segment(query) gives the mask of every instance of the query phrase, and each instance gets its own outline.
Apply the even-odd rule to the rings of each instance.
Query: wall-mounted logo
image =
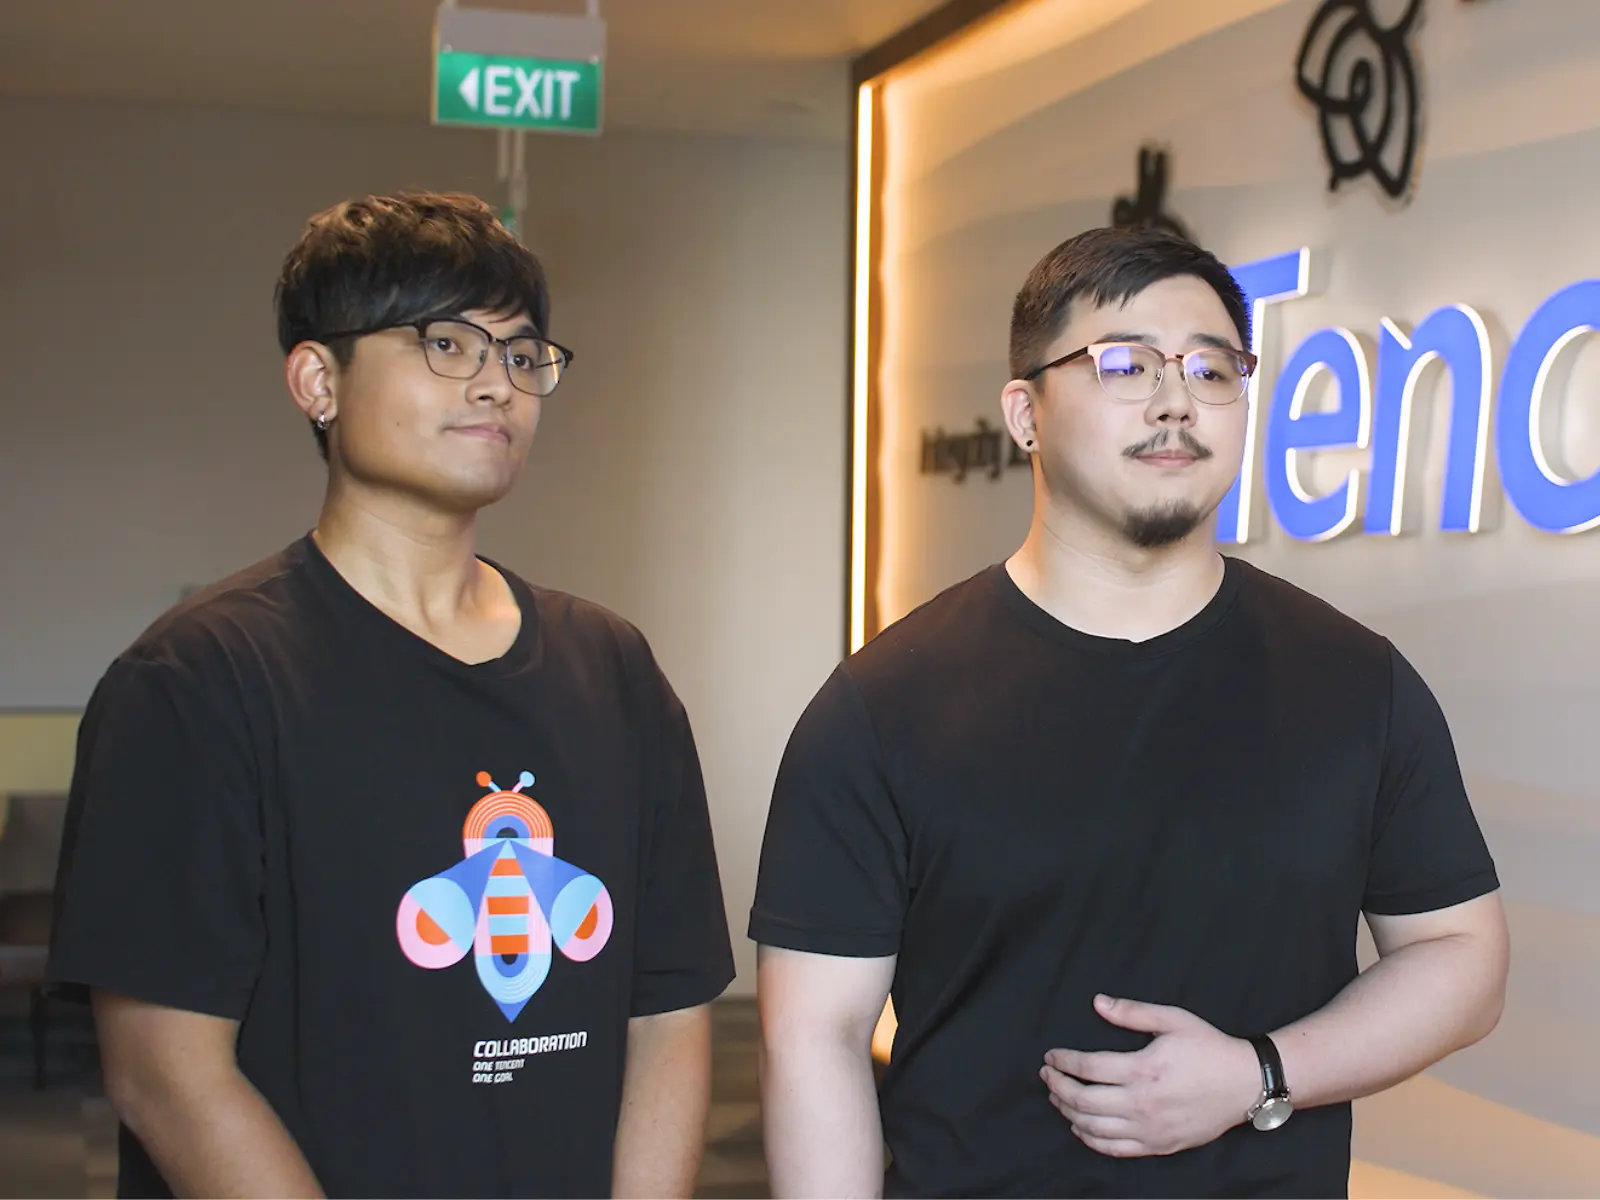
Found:
[[[1112,206],[1112,225],[1121,228],[1155,227],[1165,230],[1192,241],[1188,231],[1177,218],[1165,210],[1169,159],[1165,150],[1145,145],[1138,152],[1136,193],[1133,197],[1118,196]]]
[[[1382,25],[1373,11],[1373,0],[1325,0],[1315,12],[1299,50],[1295,74],[1299,91],[1317,107],[1325,156],[1330,169],[1329,191],[1336,191],[1342,183],[1369,174],[1392,199],[1409,198],[1419,142],[1420,111],[1417,72],[1409,39],[1420,22],[1423,0],[1410,0],[1404,12],[1391,25]]]
[[[1261,483],[1276,524],[1295,539],[1320,543],[1358,525],[1371,535],[1395,536],[1405,532],[1408,483],[1417,481],[1416,431],[1425,370],[1436,360],[1448,371],[1450,402],[1438,514],[1440,531],[1471,534],[1483,529],[1485,489],[1493,468],[1512,507],[1532,528],[1554,534],[1573,534],[1600,527],[1600,470],[1566,461],[1550,409],[1579,399],[1566,380],[1572,347],[1600,329],[1600,280],[1590,278],[1559,289],[1539,305],[1512,342],[1498,373],[1486,322],[1476,310],[1460,303],[1439,308],[1409,328],[1386,316],[1380,319],[1375,360],[1357,333],[1340,326],[1310,333],[1285,359],[1274,380],[1262,372],[1254,376],[1241,475],[1219,508],[1219,540],[1249,542],[1254,491]],[[1304,248],[1231,268],[1253,311],[1252,351],[1262,355],[1265,307],[1307,296],[1311,253]],[[1337,485],[1318,494],[1303,477],[1304,456],[1326,450],[1366,452],[1367,465],[1351,467]],[[1312,389],[1324,375],[1336,388],[1336,407],[1308,405]]]
[[[1466,304],[1442,306],[1412,326],[1381,316],[1375,353],[1348,327],[1319,328],[1286,353],[1276,369],[1251,376],[1241,473],[1218,508],[1218,540],[1242,544],[1260,536],[1253,517],[1261,491],[1278,528],[1299,541],[1323,542],[1356,528],[1369,535],[1395,537],[1420,526],[1423,504],[1416,492],[1423,476],[1421,439],[1431,420],[1423,412],[1449,395],[1435,525],[1443,533],[1474,534],[1484,530],[1488,484],[1497,473],[1505,499],[1530,527],[1549,534],[1568,535],[1600,528],[1600,471],[1583,449],[1578,462],[1568,460],[1558,405],[1582,402],[1569,377],[1574,347],[1600,331],[1600,279],[1586,279],[1559,289],[1537,307],[1498,362],[1484,316]],[[957,483],[978,472],[993,480],[1031,461],[1001,429],[978,417],[974,432],[923,431],[920,472],[951,475]],[[1280,362],[1280,348],[1267,345],[1266,309],[1310,294],[1311,251],[1303,248],[1231,267],[1252,313],[1251,350],[1266,362]],[[1307,457],[1324,451],[1360,452],[1365,462],[1350,466],[1333,486],[1320,489],[1307,478]],[[1313,392],[1326,381],[1332,393],[1313,405]],[[1428,378],[1433,363],[1443,366],[1441,376]]]

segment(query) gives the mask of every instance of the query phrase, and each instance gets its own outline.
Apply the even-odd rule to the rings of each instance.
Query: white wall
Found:
[[[529,239],[551,273],[555,336],[577,351],[577,365],[549,406],[523,484],[484,520],[483,549],[532,579],[606,603],[644,629],[688,708],[701,746],[744,992],[753,988],[753,957],[743,933],[772,776],[791,724],[841,649],[847,148],[839,144],[611,134],[598,141],[531,138]],[[320,499],[322,470],[307,429],[284,394],[270,299],[280,262],[309,214],[347,195],[415,186],[493,193],[493,136],[401,122],[0,100],[0,324],[7,350],[0,385],[0,707],[81,707],[104,665],[188,584],[209,580],[272,552],[310,527]]]
[[[922,429],[971,430],[978,415],[997,425],[1011,301],[1031,265],[1063,237],[1109,221],[1113,197],[1134,191],[1137,148],[1148,139],[1172,152],[1170,209],[1231,265],[1312,247],[1312,294],[1272,309],[1263,366],[1263,409],[1292,349],[1318,328],[1345,325],[1372,351],[1383,316],[1410,327],[1441,306],[1464,302],[1485,314],[1498,373],[1512,338],[1541,301],[1563,286],[1600,275],[1600,235],[1592,201],[1600,187],[1600,5],[1583,0],[1512,4],[1431,3],[1419,36],[1424,132],[1415,200],[1401,209],[1365,180],[1329,196],[1314,110],[1294,89],[1295,56],[1315,0],[1116,0],[1036,0],[888,83],[884,265],[882,607],[891,618],[1015,548],[1026,531],[1032,493],[1027,471],[964,480],[918,474]],[[1496,1034],[1417,1081],[1357,1106],[1357,1154],[1434,1180],[1495,1195],[1590,1195],[1600,1186],[1600,872],[1600,788],[1593,747],[1600,678],[1600,530],[1561,536],[1534,530],[1499,498],[1492,445],[1487,490],[1493,517],[1478,534],[1440,534],[1438,516],[1449,379],[1434,367],[1419,390],[1411,494],[1422,498],[1419,527],[1396,538],[1352,532],[1320,545],[1293,541],[1260,509],[1244,557],[1317,593],[1392,638],[1430,681],[1451,721],[1476,808],[1499,865],[1515,944],[1508,1007]],[[1576,343],[1549,403],[1562,419],[1546,433],[1574,479],[1600,468],[1600,337]],[[1308,486],[1321,493],[1371,456],[1336,451],[1314,455]]]

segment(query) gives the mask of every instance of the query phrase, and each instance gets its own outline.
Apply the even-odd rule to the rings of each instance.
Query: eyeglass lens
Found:
[[[1100,386],[1111,398],[1129,401],[1146,401],[1157,391],[1166,362],[1162,354],[1152,347],[1133,343],[1107,345],[1100,350],[1096,364]],[[1243,394],[1247,381],[1245,364],[1236,353],[1223,349],[1206,348],[1190,352],[1182,358],[1183,378],[1192,396],[1202,403],[1222,405],[1235,401]]]
[[[446,378],[469,379],[477,375],[493,350],[493,343],[482,331],[469,324],[448,320],[429,322],[422,330],[423,345],[428,364],[435,373]],[[551,395],[565,369],[565,358],[560,350],[539,338],[529,336],[509,339],[505,346],[505,361],[511,383],[520,391],[540,397]]]

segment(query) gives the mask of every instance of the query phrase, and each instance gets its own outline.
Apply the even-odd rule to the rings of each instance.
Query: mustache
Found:
[[[1175,434],[1168,431],[1162,431],[1143,441],[1127,448],[1123,453],[1125,457],[1134,458],[1168,449],[1170,444],[1174,442],[1198,461],[1203,461],[1214,456],[1214,452],[1202,443],[1186,430],[1179,429]]]

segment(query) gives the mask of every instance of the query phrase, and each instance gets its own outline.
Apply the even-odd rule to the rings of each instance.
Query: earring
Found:
[[[1031,450],[1035,444],[1034,440],[1030,438],[1031,439],[1027,439],[1025,444],[1026,448]]]
[[[314,423],[319,431],[326,432],[330,424],[328,416],[325,412],[320,414],[315,418]]]

